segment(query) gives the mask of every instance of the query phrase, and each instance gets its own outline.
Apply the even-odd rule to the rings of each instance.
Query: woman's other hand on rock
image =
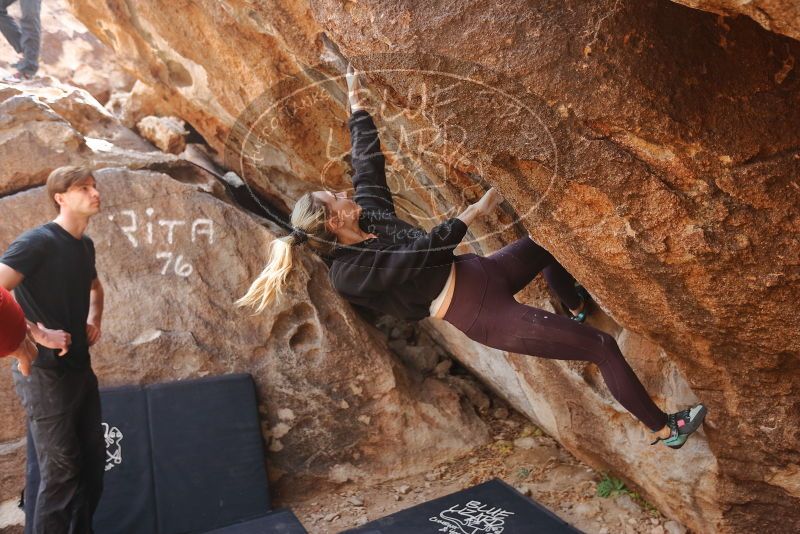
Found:
[[[485,216],[494,212],[499,205],[504,199],[494,188],[490,188],[479,201],[467,207],[458,217],[461,220],[468,226],[478,217]]]
[[[504,200],[503,196],[494,188],[490,188],[476,204],[475,204],[478,208],[480,215],[485,216],[493,213]]]

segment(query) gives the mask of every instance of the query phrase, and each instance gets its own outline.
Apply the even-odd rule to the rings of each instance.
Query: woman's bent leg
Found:
[[[576,290],[574,277],[559,263],[553,258],[551,263],[543,269],[543,275],[548,285],[553,291],[563,304],[574,310],[578,309],[581,304],[581,299]]]
[[[536,275],[555,261],[548,251],[536,243],[529,237],[525,237],[511,243],[485,258],[493,265],[492,271],[503,278],[507,283],[510,294],[516,294],[532,281]]]
[[[652,430],[661,430],[667,422],[667,415],[657,407],[621,353],[613,337],[606,333],[555,314],[518,303],[510,292],[507,280],[496,260],[470,255],[456,263],[456,285],[452,303],[444,318],[472,339],[487,346],[509,352],[553,359],[590,361],[597,364],[612,395],[631,413]],[[522,250],[528,250],[529,245],[525,244]]]
[[[622,354],[615,340],[611,335],[586,325],[582,325],[564,317],[521,304],[512,299],[493,310],[484,310],[483,316],[491,323],[484,329],[488,333],[485,345],[510,352],[553,359],[589,361],[598,365],[607,387],[616,400],[651,430],[659,430],[666,424],[667,415],[657,407]]]
[[[562,302],[572,309],[577,309],[580,305],[580,299],[575,287],[575,280],[557,261],[548,251],[536,243],[529,237],[525,237],[506,246],[487,257],[497,268],[495,272],[501,273],[507,282],[509,290],[512,294],[516,294],[532,281],[538,273],[542,272],[548,285]]]

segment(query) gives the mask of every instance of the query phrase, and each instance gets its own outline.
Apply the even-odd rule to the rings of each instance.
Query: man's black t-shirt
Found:
[[[88,317],[91,285],[96,276],[94,243],[87,235],[77,239],[55,222],[50,222],[26,232],[17,238],[1,258],[0,262],[24,275],[23,281],[15,289],[14,294],[29,321],[34,323],[41,322],[46,328],[66,331],[72,336],[68,353],[61,357],[56,354],[60,351],[39,346],[39,354],[33,365],[50,368],[63,367],[82,369],[89,367],[90,361],[86,331],[86,322]]]

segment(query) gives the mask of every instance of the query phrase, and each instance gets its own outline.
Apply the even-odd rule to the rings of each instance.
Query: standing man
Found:
[[[33,78],[38,70],[38,64],[41,40],[41,25],[40,20],[41,0],[20,0],[21,16],[19,23],[7,13],[7,8],[17,0],[0,0],[0,31],[17,53],[23,55],[23,59],[13,65],[17,69],[16,73],[5,78],[4,82],[14,82]]]
[[[15,240],[0,259],[0,285],[9,290],[14,288],[16,298],[26,316],[32,337],[40,347],[27,378],[15,367],[13,376],[17,392],[26,411],[41,478],[38,494],[26,496],[35,500],[35,512],[26,519],[26,532],[37,534],[83,534],[92,532],[92,518],[101,495],[105,457],[105,444],[101,426],[100,402],[97,379],[91,368],[89,349],[100,337],[103,306],[103,290],[95,270],[95,250],[92,240],[85,234],[90,218],[100,211],[100,196],[90,170],[82,167],[63,167],[52,172],[47,181],[47,194],[58,210],[58,216],[52,221],[24,233]],[[28,457],[29,469],[33,459]]]

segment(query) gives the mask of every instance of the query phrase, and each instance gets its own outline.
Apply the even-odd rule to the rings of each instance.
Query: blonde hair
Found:
[[[264,269],[252,283],[246,294],[235,302],[236,306],[241,307],[247,306],[253,308],[255,314],[261,313],[267,306],[280,296],[287,277],[293,266],[293,246],[305,242],[317,252],[326,255],[331,253],[335,245],[335,235],[327,229],[326,223],[328,216],[327,206],[308,192],[297,200],[291,215],[291,224],[294,230],[290,235],[272,240],[269,246],[269,258]]]

